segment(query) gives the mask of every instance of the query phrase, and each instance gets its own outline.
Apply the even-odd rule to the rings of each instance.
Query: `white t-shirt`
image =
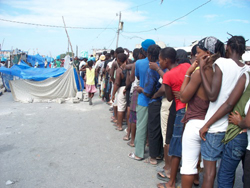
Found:
[[[130,94],[131,92],[131,95],[134,91],[136,86],[139,86],[139,81],[136,76],[135,79],[131,86]]]
[[[250,129],[247,130],[248,139],[248,143],[247,150],[250,150]],[[245,113],[246,115],[249,109],[250,111],[249,106],[250,108],[250,97],[245,107]]]
[[[248,70],[248,68],[246,65],[242,67],[239,67],[232,59],[220,58],[214,62],[213,67],[214,68],[215,68],[215,64],[219,67],[222,73],[222,79],[221,88],[218,96],[216,101],[214,102],[210,102],[209,107],[207,113],[205,117],[205,122],[207,122],[228,98],[235,86],[240,76]],[[209,133],[226,132],[228,124],[228,114],[226,114],[226,115],[211,125],[208,131]]]

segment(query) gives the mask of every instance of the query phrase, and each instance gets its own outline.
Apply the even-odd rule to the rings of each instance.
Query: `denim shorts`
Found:
[[[182,153],[182,140],[183,128],[184,124],[181,121],[183,118],[185,114],[185,108],[181,108],[183,109],[178,110],[176,114],[175,123],[174,122],[173,134],[170,143],[169,151],[168,155],[171,156],[181,157]]]
[[[201,154],[204,160],[211,161],[216,161],[221,158],[224,147],[224,143],[222,143],[222,141],[225,135],[225,132],[219,132],[217,133],[207,133],[205,139],[206,137],[206,141],[201,140]]]

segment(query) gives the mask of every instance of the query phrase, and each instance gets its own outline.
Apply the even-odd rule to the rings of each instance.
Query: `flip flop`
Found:
[[[129,153],[128,156],[130,158],[138,161],[142,161],[144,159],[142,158],[136,158],[135,154],[133,153]]]
[[[129,141],[130,139],[126,134],[123,138],[124,141]]]
[[[123,131],[123,128],[122,128],[116,127],[118,128],[114,128],[119,131]]]
[[[157,185],[157,187],[159,188],[159,186],[158,185],[163,186],[163,188],[167,188],[165,183],[161,183]]]
[[[162,167],[157,166],[156,169],[157,172],[164,172],[164,168]]]
[[[143,163],[147,163],[153,165],[157,165],[157,160],[156,160],[153,162],[152,162],[150,157],[149,157],[143,161],[145,162]]]
[[[133,144],[130,143],[132,142],[127,142],[127,145],[131,147],[135,147],[135,145]]]
[[[117,123],[117,120],[113,119],[115,120],[111,120],[112,123]]]
[[[161,172],[160,173],[165,177],[163,177],[158,173],[157,172],[157,177],[158,179],[163,181],[168,182],[170,178],[167,177],[165,173],[165,171]]]

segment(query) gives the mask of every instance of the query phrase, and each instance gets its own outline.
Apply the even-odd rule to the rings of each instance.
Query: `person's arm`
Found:
[[[229,122],[233,123],[234,124],[239,126],[240,128],[245,129],[250,129],[250,106],[249,108],[245,118],[242,121],[242,118],[238,112],[236,111],[231,113],[231,115],[229,115]]]
[[[116,66],[116,61],[114,62],[113,63],[110,70],[110,78],[113,83],[115,82],[114,73],[114,72],[116,68],[115,64]]]
[[[165,88],[165,95],[167,99],[169,102],[173,100],[174,98],[174,94],[173,96],[172,90],[170,86],[166,84],[164,84]]]
[[[130,75],[130,73],[127,69],[126,82],[126,88],[124,89],[128,90],[131,86]]]
[[[222,80],[222,73],[219,67],[215,63],[215,71],[213,76],[211,85],[210,85],[207,77],[206,76],[205,71],[205,67],[208,61],[208,58],[210,57],[202,57],[200,61],[200,70],[202,82],[207,95],[208,99],[212,102],[216,101],[220,91]]]
[[[200,71],[198,68],[192,75],[192,73],[194,69],[193,63],[187,71],[182,85],[180,91],[180,101],[184,103],[188,103],[191,98],[192,98],[199,88],[201,83],[201,80]]]
[[[137,62],[139,61],[135,62],[135,76],[136,76],[139,81],[140,79],[139,74],[138,70],[139,72],[138,67],[138,63]]]
[[[159,90],[153,95],[152,99],[157,98],[158,98],[165,95],[165,88],[164,84],[162,84]]]
[[[245,74],[241,76],[233,90],[229,97],[207,122],[200,130],[200,136],[204,141],[205,139],[205,135],[211,125],[220,119],[225,115],[233,110],[234,106],[236,105],[243,93],[245,88],[246,76]]]
[[[121,70],[119,69],[117,69],[116,74],[115,82],[114,83],[114,87],[112,95],[112,101],[114,101],[115,97],[115,95],[120,86],[121,78]]]
[[[126,64],[125,68],[127,69],[125,70],[131,70],[133,66],[133,64]]]
[[[134,82],[135,78],[135,64],[136,63],[132,64],[132,70],[130,76],[130,81],[131,83]]]
[[[149,62],[149,65],[150,69],[157,71],[161,78],[163,78],[163,76],[165,73],[158,65],[156,62]]]

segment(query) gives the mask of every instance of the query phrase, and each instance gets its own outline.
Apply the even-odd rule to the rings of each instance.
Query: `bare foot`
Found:
[[[125,135],[123,138],[124,141],[129,141],[130,139],[128,135]]]

